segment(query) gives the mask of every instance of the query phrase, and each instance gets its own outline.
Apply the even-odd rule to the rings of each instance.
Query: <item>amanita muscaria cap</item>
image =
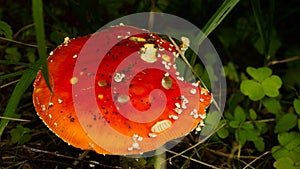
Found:
[[[184,136],[194,129],[202,125],[206,114],[205,110],[210,105],[211,95],[196,82],[186,82],[176,68],[175,60],[179,55],[176,47],[169,42],[164,40],[159,36],[131,26],[115,26],[88,36],[67,40],[50,53],[48,60],[48,67],[53,94],[48,88],[41,72],[39,72],[34,83],[33,99],[34,105],[39,116],[52,131],[66,142],[76,147],[86,150],[92,150],[102,154],[138,154],[154,150],[171,140]],[[183,51],[187,48],[186,38],[184,43],[180,46]]]

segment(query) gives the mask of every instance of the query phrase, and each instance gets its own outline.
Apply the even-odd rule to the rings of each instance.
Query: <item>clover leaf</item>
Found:
[[[263,88],[266,95],[270,97],[275,97],[279,95],[279,88],[281,87],[282,83],[281,79],[276,75],[272,75],[272,76],[265,79],[262,83]]]
[[[252,67],[247,67],[247,69],[246,70],[249,75],[254,79],[259,82],[261,82],[271,75],[272,74],[272,70],[271,69],[266,67],[262,67],[257,69]]]
[[[284,146],[287,150],[295,150],[299,145],[300,147],[300,133],[296,132],[290,132],[288,133],[283,133],[278,135],[278,140],[280,144],[280,145]]]
[[[282,85],[282,81],[281,80],[277,75],[272,75],[272,71],[271,69],[266,67],[262,67],[257,69],[252,67],[247,67],[246,71],[253,79],[248,80],[243,80],[241,84],[240,89],[243,94],[248,96],[251,100],[256,101],[261,100],[266,95],[270,97],[275,97],[279,95],[279,90]]]
[[[300,114],[300,100],[299,99],[295,99],[293,102],[293,104],[295,111],[299,116]]]
[[[265,94],[263,86],[259,83],[255,81],[251,80],[245,80],[243,81],[242,82],[240,88],[242,93],[248,96],[251,100],[256,101],[260,100],[261,99],[265,96]]]
[[[274,167],[277,169],[288,169],[286,168],[292,169],[296,169],[294,165],[294,162],[291,158],[287,157],[283,157],[279,159],[275,162],[274,163]]]
[[[31,139],[31,135],[30,134],[29,135],[30,129],[22,126],[22,125],[18,124],[15,129],[14,127],[10,132],[11,136],[11,139],[12,143],[19,143],[17,144],[22,145],[27,142]]]
[[[296,115],[292,113],[287,113],[289,114],[285,114],[280,117],[277,122],[275,128],[275,133],[278,133],[287,131],[291,129],[297,125],[297,117]]]
[[[273,157],[277,160],[276,162],[282,158],[289,157],[293,162],[300,161],[300,151],[299,153],[300,147],[300,133],[298,132],[290,132],[288,133],[280,133],[278,136],[278,140],[280,144],[281,145],[275,146],[272,149],[272,153]]]

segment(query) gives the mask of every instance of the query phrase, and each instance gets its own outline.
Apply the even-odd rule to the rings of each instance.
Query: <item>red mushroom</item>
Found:
[[[177,70],[175,60],[179,56],[175,46],[156,35],[134,27],[126,26],[115,26],[88,36],[68,40],[51,52],[48,61],[49,72],[53,93],[48,89],[41,72],[39,72],[34,83],[33,100],[38,115],[52,131],[66,142],[76,147],[86,150],[90,149],[102,154],[138,154],[156,149],[173,139],[184,136],[197,127],[203,125],[203,120],[206,115],[205,111],[211,101],[211,95],[197,83],[186,82]],[[91,47],[87,45],[91,39],[99,45]],[[101,56],[101,50],[106,53]],[[106,46],[110,51],[105,52]],[[96,69],[90,68],[96,66]]]

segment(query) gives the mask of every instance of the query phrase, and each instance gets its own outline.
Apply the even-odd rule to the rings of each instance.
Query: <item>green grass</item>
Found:
[[[23,73],[21,79],[20,77],[19,81],[13,91],[6,106],[5,110],[3,114],[4,117],[8,117],[15,118],[20,117],[20,115],[16,114],[19,103],[22,98],[24,94],[27,90],[30,85],[32,85],[33,81],[34,80],[38,69],[40,65],[40,62],[37,62],[32,66],[36,68],[37,69],[28,69]],[[1,119],[0,124],[0,136],[1,136],[3,132],[9,121],[10,120],[5,119]]]
[[[38,51],[40,58],[40,60],[35,63],[32,67],[36,69],[28,69],[25,71],[21,71],[5,75],[0,77],[0,79],[11,77],[22,74],[22,76],[17,84],[10,97],[4,112],[3,116],[6,117],[10,117],[12,118],[20,116],[16,114],[16,111],[20,101],[30,85],[32,85],[34,79],[39,68],[42,67],[42,71],[47,83],[48,87],[50,88],[49,78],[48,74],[47,65],[46,42],[45,37],[43,17],[43,8],[42,1],[40,0],[33,0],[32,3],[33,18],[34,18],[36,36],[38,47]],[[1,119],[0,124],[0,136],[1,136],[3,132],[9,121],[9,120],[5,119]],[[11,62],[7,61],[2,61],[2,63],[8,64]],[[13,63],[16,64],[24,65],[28,66],[27,64]]]

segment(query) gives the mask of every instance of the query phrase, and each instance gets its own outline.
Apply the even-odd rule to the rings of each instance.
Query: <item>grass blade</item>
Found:
[[[196,37],[196,39],[198,39],[196,46],[200,46],[202,43],[211,32],[218,26],[229,13],[237,4],[240,0],[225,0],[223,3],[209,20],[205,25],[202,30]],[[193,66],[195,65],[197,56],[194,54],[193,54],[190,62],[192,67]]]
[[[32,0],[33,19],[34,21],[35,26],[36,38],[38,46],[38,52],[39,56],[41,59],[41,69],[47,85],[50,90],[51,92],[52,90],[50,86],[49,76],[47,64],[47,56],[45,36],[44,26],[43,13],[43,5],[42,0]]]
[[[32,0],[33,19],[34,21],[35,26],[36,38],[38,46],[38,52],[40,59],[36,62],[33,65],[33,69],[30,68],[26,70],[20,79],[15,88],[12,94],[9,99],[8,103],[5,109],[3,116],[5,117],[9,117],[13,118],[17,117],[16,111],[19,103],[23,95],[28,88],[32,83],[35,78],[38,69],[41,67],[44,77],[49,88],[51,90],[49,79],[47,64],[46,44],[45,37],[44,25],[43,16],[43,5],[41,0]],[[0,124],[0,136],[1,136],[3,132],[9,121],[8,119],[1,119]]]
[[[11,61],[7,60],[0,60],[0,64],[10,64],[22,66],[29,67],[31,66],[31,64],[20,62]]]
[[[6,117],[13,118],[17,117],[16,113],[17,107],[24,93],[32,83],[37,73],[38,68],[39,67],[41,62],[40,61],[36,61],[33,66],[37,68],[37,69],[27,69],[22,76],[16,86],[12,94],[9,99],[8,103],[5,109],[3,116]],[[8,119],[1,119],[0,124],[0,136],[1,136],[3,132],[9,121]]]
[[[223,3],[209,20],[203,28],[202,31],[204,34],[204,35],[200,33],[196,38],[199,40],[197,46],[200,46],[204,39],[217,27],[230,12],[236,5],[240,0],[225,0]]]
[[[251,0],[252,9],[253,11],[256,22],[257,28],[260,35],[262,39],[262,41],[264,48],[263,46],[264,51],[264,55],[267,56],[268,51],[267,42],[267,36],[266,32],[264,28],[262,13],[260,5],[260,0]]]
[[[274,0],[270,0],[269,3],[269,8],[266,16],[268,16],[264,21],[263,14],[260,3],[262,2],[259,0],[251,0],[251,3],[254,16],[259,34],[262,39],[263,47],[263,53],[269,61],[270,57],[270,50],[271,38],[273,23],[274,16],[275,10],[275,2]]]
[[[1,80],[13,77],[21,75],[24,73],[24,70],[20,70],[22,71],[19,71],[7,74],[0,76],[0,80]]]
[[[202,30],[196,37],[195,39],[198,39],[196,46],[200,46],[202,43],[211,32],[218,26],[229,13],[237,4],[240,0],[225,0],[223,3],[209,20],[205,25]],[[191,66],[194,66],[196,62],[197,56],[196,54],[192,54],[191,61],[190,60]]]

